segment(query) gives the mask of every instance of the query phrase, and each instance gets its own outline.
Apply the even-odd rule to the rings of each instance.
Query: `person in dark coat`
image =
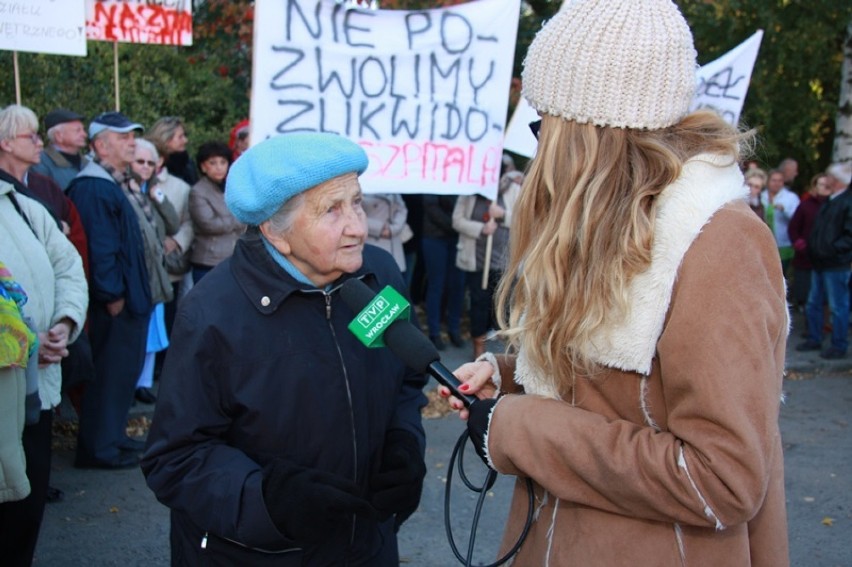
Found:
[[[790,294],[791,304],[800,309],[804,309],[809,294],[812,266],[807,250],[807,241],[813,228],[816,217],[821,206],[828,198],[831,192],[830,184],[832,180],[825,174],[818,174],[812,178],[808,191],[807,196],[802,199],[793,216],[788,227],[788,233],[795,252],[792,263],[794,274]]]
[[[796,347],[800,351],[821,350],[824,330],[824,304],[828,303],[832,326],[830,346],[819,354],[824,359],[846,358],[848,346],[848,332],[850,317],[850,299],[849,284],[852,259],[852,193],[849,188],[852,177],[852,164],[831,164],[826,172],[830,182],[831,194],[826,202],[820,207],[807,243],[807,251],[813,266],[810,290],[805,311],[808,329],[808,339]]]
[[[391,255],[366,243],[366,223],[358,177],[367,167],[367,156],[358,145],[334,134],[299,133],[274,137],[253,147],[236,161],[227,179],[226,203],[236,217],[249,226],[230,257],[219,264],[192,289],[179,306],[142,467],[147,483],[160,502],[171,508],[171,552],[173,565],[302,565],[399,566],[395,530],[418,507],[424,474],[425,437],[419,410],[425,405],[424,376],[408,369],[385,348],[367,348],[346,328],[357,315],[342,301],[339,291],[345,281],[357,277],[376,292],[388,285],[403,291],[403,278]]]
[[[153,306],[144,254],[142,233],[133,208],[121,188],[129,182],[129,165],[135,154],[135,136],[143,128],[119,112],[107,112],[96,116],[88,126],[94,158],[69,185],[68,195],[77,207],[87,236],[88,245],[90,297],[88,327],[95,370],[94,380],[87,386],[82,398],[75,466],[81,468],[130,468],[138,466],[138,456],[143,443],[126,435],[127,417],[144,360],[148,323]]]

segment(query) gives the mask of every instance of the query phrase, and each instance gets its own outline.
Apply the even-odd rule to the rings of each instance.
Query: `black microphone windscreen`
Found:
[[[352,278],[343,283],[340,292],[343,300],[351,310],[357,314],[365,308],[377,294],[358,278]]]
[[[410,368],[419,372],[428,372],[428,368],[431,363],[440,360],[440,355],[431,341],[409,321],[396,320],[385,332],[383,336],[384,341],[388,348]]]
[[[427,372],[430,364],[440,359],[438,351],[425,335],[407,320],[398,319],[385,330],[382,335],[385,345],[410,368],[419,372]],[[378,295],[359,279],[353,278],[343,284],[340,291],[342,300],[356,313],[360,312]]]

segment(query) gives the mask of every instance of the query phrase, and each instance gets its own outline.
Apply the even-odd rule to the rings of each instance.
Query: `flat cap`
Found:
[[[249,149],[236,160],[229,171],[226,182],[225,199],[227,206],[238,220],[249,225],[259,225],[278,211],[283,204],[293,197],[331,179],[349,173],[362,174],[368,166],[368,159],[364,150],[356,143],[336,134],[299,132],[281,135],[263,141]]]
[[[45,130],[49,130],[55,126],[60,124],[77,121],[84,122],[85,117],[75,112],[65,109],[56,109],[49,112],[44,118]]]

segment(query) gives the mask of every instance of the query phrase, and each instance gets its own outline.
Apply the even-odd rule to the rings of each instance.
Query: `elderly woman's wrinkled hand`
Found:
[[[464,364],[452,373],[463,383],[458,389],[464,394],[474,396],[479,399],[488,399],[493,398],[497,395],[498,391],[492,380],[495,370],[491,363],[487,361],[479,361]],[[461,400],[451,395],[449,389],[443,386],[438,386],[438,392],[441,397],[447,398],[452,409],[459,411],[459,417],[464,420],[468,420],[469,412],[464,406]]]

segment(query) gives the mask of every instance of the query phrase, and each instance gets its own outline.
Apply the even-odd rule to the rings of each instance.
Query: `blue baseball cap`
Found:
[[[144,131],[142,125],[131,121],[126,116],[119,112],[105,112],[93,118],[89,126],[89,137],[93,138],[98,134],[106,130],[113,131],[119,133],[124,133],[136,130],[140,132]]]

